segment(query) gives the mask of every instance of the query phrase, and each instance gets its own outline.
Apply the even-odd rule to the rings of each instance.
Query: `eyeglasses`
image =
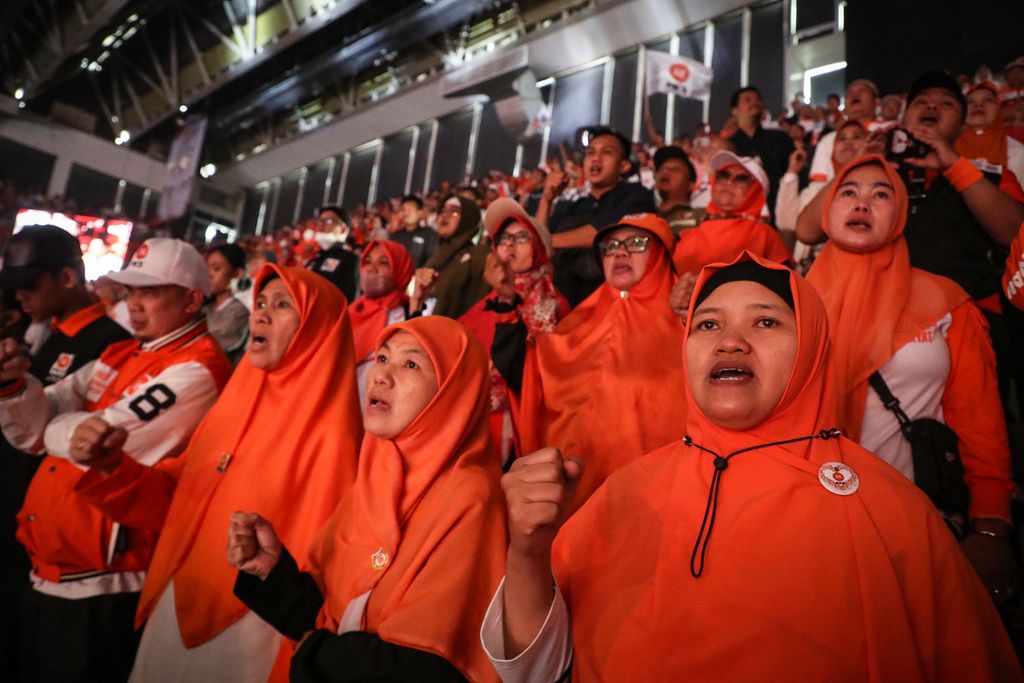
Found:
[[[514,233],[504,232],[497,237],[496,241],[497,245],[502,246],[523,245],[528,244],[532,242],[532,235],[527,231]]]
[[[440,213],[440,215],[461,215],[461,209],[452,207],[444,207]]]
[[[643,253],[650,247],[650,237],[643,235],[634,235],[621,240],[617,239],[606,239],[600,243],[599,248],[602,256],[608,255],[623,248],[629,253]]]
[[[749,186],[753,181],[753,177],[749,174],[741,172],[735,173],[734,172],[724,169],[716,172],[715,177],[715,181],[719,183],[734,183],[743,186]]]

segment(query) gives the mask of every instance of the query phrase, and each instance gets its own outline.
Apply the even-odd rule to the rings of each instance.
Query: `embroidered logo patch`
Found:
[[[327,257],[323,262],[319,268],[321,272],[335,272],[338,267],[339,267],[340,263],[339,259]]]
[[[827,491],[844,496],[853,494],[859,487],[859,477],[847,464],[838,462],[828,462],[821,465],[818,475],[819,481]]]
[[[388,553],[382,548],[380,548],[371,555],[371,565],[374,570],[383,570],[388,564],[390,559]]]
[[[67,374],[74,360],[75,355],[71,353],[61,353],[48,371],[48,381],[52,383],[63,379]]]

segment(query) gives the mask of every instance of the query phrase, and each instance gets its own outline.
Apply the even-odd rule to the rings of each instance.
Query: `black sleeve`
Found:
[[[244,572],[238,572],[233,593],[251,610],[285,636],[296,641],[301,640],[305,633],[314,629],[317,616],[325,600],[311,574],[300,572],[295,561],[286,548],[283,548],[277,563],[265,580]]]
[[[518,395],[521,391],[527,349],[528,329],[521,319],[514,323],[495,324],[495,332],[491,349],[491,356],[494,366],[502,376],[512,392]]]
[[[291,660],[290,677],[291,683],[356,681],[395,682],[462,682],[467,680],[452,664],[437,654],[385,642],[375,634],[358,631],[335,635],[326,630],[317,630],[302,645]]]

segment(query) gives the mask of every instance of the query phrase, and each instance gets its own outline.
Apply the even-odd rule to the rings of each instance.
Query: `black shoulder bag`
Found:
[[[910,419],[900,406],[900,402],[892,393],[880,374],[876,370],[869,379],[870,385],[880,397],[885,408],[894,413],[899,423],[902,434],[911,445],[915,484],[927,494],[937,508],[947,515],[966,514],[969,501],[969,493],[964,480],[964,470],[959,451],[958,436],[948,425],[930,418]]]

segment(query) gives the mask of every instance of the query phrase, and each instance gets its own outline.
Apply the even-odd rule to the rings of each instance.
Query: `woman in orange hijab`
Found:
[[[897,174],[880,156],[870,155],[855,159],[840,171],[824,203],[823,226],[830,239],[807,276],[823,298],[834,340],[833,354],[839,400],[839,428],[913,481],[915,473],[910,442],[903,436],[897,416],[885,407],[878,393],[869,386],[869,379],[877,370],[910,419],[929,418],[945,423],[956,433],[970,497],[969,515],[973,532],[964,541],[964,549],[991,590],[1013,588],[1015,565],[1011,545],[1010,498],[1014,488],[1010,478],[1010,458],[1006,427],[997,387],[995,359],[984,318],[963,289],[949,279],[911,267],[903,231],[907,213],[907,190]]]
[[[78,492],[127,528],[162,529],[137,610],[137,625],[146,624],[132,676],[133,680],[267,680],[281,637],[230,593],[235,574],[223,563],[224,521],[241,506],[276,520],[281,537],[299,552],[307,547],[355,478],[357,453],[362,435],[356,391],[351,335],[344,297],[329,281],[305,269],[266,265],[257,276],[250,346],[221,396],[199,427],[184,454],[149,468],[128,457],[96,466],[80,481]]]
[[[488,359],[480,343],[459,322],[433,315],[389,326],[378,337],[377,363],[371,372],[364,421],[366,431],[356,483],[319,534],[309,553],[311,573],[300,573],[267,518],[239,511],[230,519],[228,561],[239,570],[235,593],[289,637],[304,640],[291,661],[292,681],[355,680],[451,680],[496,681],[475,631],[502,571],[506,547],[506,513],[499,486],[500,468],[488,445]]]
[[[502,484],[509,502],[511,539],[505,578],[485,618],[481,637],[505,681],[554,680],[570,663],[575,681],[664,680],[725,681],[1021,681],[1021,670],[992,602],[928,499],[902,476],[838,432],[830,368],[827,314],[813,287],[783,266],[745,254],[732,266],[710,266],[701,273],[691,305],[685,351],[688,408],[685,437],[621,469],[561,528],[581,465],[550,448],[517,460]]]
[[[359,260],[359,283],[362,294],[348,308],[352,323],[359,389],[360,405],[364,404],[367,376],[374,363],[375,342],[381,331],[388,325],[405,320],[408,316],[409,302],[406,289],[415,271],[413,262],[406,248],[396,241],[374,241],[368,243]]]
[[[577,502],[581,503],[615,470],[643,454],[680,437],[679,407],[683,402],[683,374],[681,362],[682,325],[668,307],[668,296],[676,277],[669,257],[675,237],[665,220],[651,213],[625,215],[619,223],[602,229],[595,238],[595,254],[604,271],[605,283],[562,320],[552,332],[538,334],[528,343],[528,330],[515,303],[499,292],[500,313],[492,347],[493,361],[519,399],[513,407],[522,453],[529,453],[545,445],[555,445],[588,464]]]
[[[711,200],[707,208],[708,216],[697,228],[681,233],[673,257],[678,274],[697,273],[707,264],[718,262],[731,262],[745,250],[779,263],[790,264],[792,257],[776,230],[760,219],[769,189],[767,175],[757,161],[748,157],[739,157],[730,151],[719,151],[710,162],[711,188]]]
[[[493,343],[498,315],[495,311],[499,290],[508,302],[519,296],[519,313],[527,329],[527,341],[531,340],[539,333],[552,331],[556,325],[569,311],[568,302],[555,287],[550,260],[551,240],[548,230],[531,218],[515,200],[507,197],[498,199],[488,207],[484,220],[485,229],[491,235],[494,248],[485,265],[484,278],[495,290],[491,295],[481,300],[459,319],[479,339],[487,350]],[[515,439],[511,416],[509,387],[492,363],[490,372],[491,384],[491,435],[498,447],[500,462],[505,463],[513,456]]]

